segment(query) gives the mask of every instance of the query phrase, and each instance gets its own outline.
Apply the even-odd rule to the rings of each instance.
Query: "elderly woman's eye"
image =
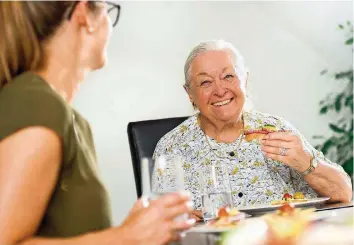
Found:
[[[235,77],[233,76],[235,75],[229,74],[227,74],[224,78],[224,79],[228,79],[229,80]]]
[[[202,81],[200,84],[200,86],[209,86],[211,83],[211,81],[205,80],[206,81]]]

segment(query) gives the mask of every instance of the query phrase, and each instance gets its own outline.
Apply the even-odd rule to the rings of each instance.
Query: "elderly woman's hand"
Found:
[[[311,156],[308,152],[304,151],[302,143],[299,137],[288,131],[278,132],[270,133],[265,136],[262,141],[262,150],[268,159],[269,158],[279,161],[300,172],[306,171],[310,165]]]

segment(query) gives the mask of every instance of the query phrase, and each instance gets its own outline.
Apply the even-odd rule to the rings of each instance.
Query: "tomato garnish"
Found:
[[[293,213],[295,209],[294,205],[290,203],[287,203],[283,205],[279,208],[280,213],[283,214],[289,214]]]
[[[219,209],[218,213],[218,217],[225,217],[229,216],[230,208],[228,207],[223,207]]]
[[[293,196],[288,193],[285,193],[283,196],[284,199],[291,199],[292,197]]]

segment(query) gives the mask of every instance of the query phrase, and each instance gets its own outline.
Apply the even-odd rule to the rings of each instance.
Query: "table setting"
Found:
[[[237,224],[231,227],[225,227],[222,229],[214,228],[205,228],[205,221],[197,223],[196,227],[191,229],[181,241],[181,245],[226,245],[241,244],[250,245],[255,244],[260,245],[267,244],[293,244],[300,245],[307,244],[311,245],[330,244],[348,245],[354,243],[353,230],[353,202],[345,203],[324,203],[317,205],[304,208],[294,208],[299,212],[303,212],[303,219],[298,215],[291,220],[291,218],[278,221],[283,217],[276,218],[279,214],[275,212],[255,213],[242,220]],[[280,237],[283,232],[284,241],[272,242],[265,239],[270,226],[278,226],[273,223],[277,221],[290,229],[283,231],[279,229]],[[285,239],[287,234],[296,237],[295,241],[290,242]],[[271,222],[271,218],[275,216],[274,222]],[[293,225],[294,232],[291,231],[291,225]],[[297,233],[296,236],[292,233]]]
[[[280,200],[273,200],[268,203],[234,207],[232,200],[231,189],[226,166],[221,165],[217,166],[211,165],[203,168],[198,177],[198,185],[200,192],[202,219],[195,226],[188,230],[180,233],[181,239],[177,244],[184,245],[285,245],[348,245],[354,243],[353,230],[353,202],[343,203],[331,203],[328,197],[306,198],[301,192],[285,193]],[[177,157],[165,157],[154,160],[148,159],[142,160],[142,186],[146,197],[151,200],[171,192],[184,190],[184,182],[182,160]],[[187,220],[188,215],[183,215],[177,218]],[[163,193],[159,192],[161,185],[165,187]],[[158,178],[157,182],[153,183],[152,179]]]

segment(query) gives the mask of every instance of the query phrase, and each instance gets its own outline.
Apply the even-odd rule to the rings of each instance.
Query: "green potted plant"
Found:
[[[331,152],[335,152],[331,156],[331,160],[341,165],[344,169],[351,177],[353,180],[353,67],[337,72],[333,74],[335,80],[342,84],[342,89],[327,95],[324,99],[320,101],[320,114],[323,115],[332,112],[336,113],[336,120],[328,125],[333,134],[330,137],[326,138],[322,136],[315,136],[313,138],[322,139],[322,143],[316,146],[317,149],[323,152],[326,157]],[[344,25],[341,24],[337,27],[346,34],[346,38],[344,44],[350,47],[350,52],[353,53],[353,24],[348,20]],[[324,70],[320,74],[326,74],[328,70]]]

